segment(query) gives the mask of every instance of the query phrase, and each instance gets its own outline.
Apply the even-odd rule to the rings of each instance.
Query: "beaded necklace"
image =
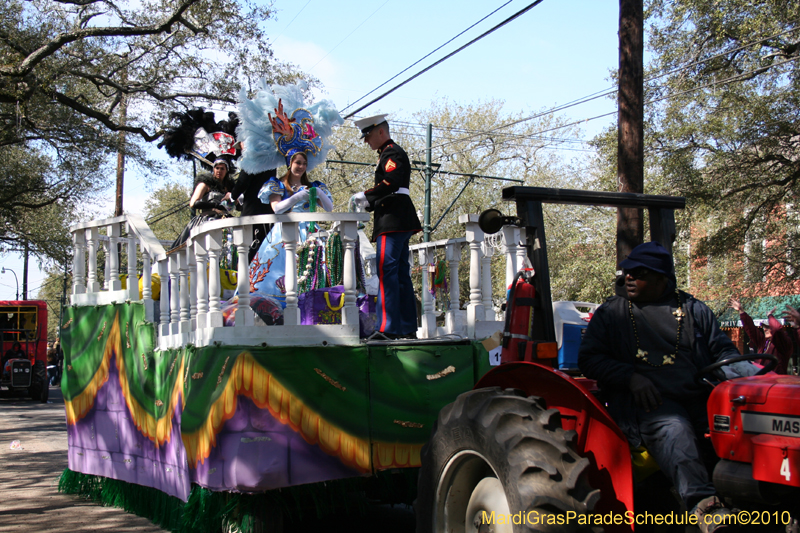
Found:
[[[306,242],[300,245],[297,252],[298,259],[297,263],[299,276],[297,280],[299,292],[305,292],[303,290],[305,283],[312,275],[316,252],[316,243],[313,238],[309,238]]]
[[[325,248],[326,257],[326,261],[330,278],[329,282],[331,286],[341,285],[343,282],[343,244],[339,233],[334,233],[328,237]]]
[[[677,355],[680,342],[683,318],[686,314],[683,311],[680,298],[680,293],[676,287],[675,293],[678,304],[678,308],[671,313],[676,317],[677,325],[677,330],[675,350],[674,354],[664,354],[661,364],[655,364],[649,361],[648,356],[648,352],[640,348],[638,333],[633,311],[633,304],[629,299],[628,306],[630,315],[637,349],[636,358],[653,367],[659,367],[674,364]]]

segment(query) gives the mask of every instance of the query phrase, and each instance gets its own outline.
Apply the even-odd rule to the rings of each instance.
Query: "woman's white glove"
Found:
[[[279,202],[276,206],[274,210],[275,214],[281,214],[286,212],[298,203],[306,202],[309,197],[309,193],[307,189],[302,189],[290,197]]]
[[[333,207],[333,203],[331,199],[325,194],[321,188],[316,188],[316,193],[317,203],[322,206],[323,209],[328,212],[332,211]]]

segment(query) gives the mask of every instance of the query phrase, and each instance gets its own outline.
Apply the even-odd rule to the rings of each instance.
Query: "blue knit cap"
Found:
[[[674,280],[674,266],[672,256],[668,250],[662,246],[659,242],[653,241],[639,245],[633,249],[627,258],[620,262],[619,267],[624,270],[632,270],[638,267],[644,267],[652,271],[663,274],[669,278]]]

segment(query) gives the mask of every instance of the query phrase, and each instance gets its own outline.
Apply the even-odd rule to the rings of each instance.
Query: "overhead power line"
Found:
[[[447,41],[415,62],[404,69],[394,76],[356,100],[341,110],[340,113],[342,113],[365,98],[404,73],[413,67],[462,35],[498,11],[512,2],[514,0],[508,0],[507,2],[499,7]]]
[[[665,95],[661,97],[647,101],[645,104],[649,104],[659,102],[671,98],[698,91],[704,89],[724,86],[739,81],[743,81],[753,76],[755,76],[768,70],[800,59],[800,55],[784,60],[765,67],[761,67],[732,76],[719,81],[715,81],[693,88]]]
[[[646,101],[645,105],[651,104],[686,94],[713,87],[721,87],[739,81],[741,81],[765,71],[800,59],[800,55],[799,56],[775,63],[769,66],[763,67],[732,76],[728,78],[703,85],[675,93],[671,93],[657,98]],[[580,120],[561,125],[551,128],[530,133],[529,135],[537,135],[586,122],[600,118],[617,114],[616,110],[611,112]],[[467,137],[442,143],[431,148],[438,148],[466,140],[474,136]],[[519,121],[495,128],[495,130],[512,125],[519,122]]]
[[[383,4],[370,15],[366,18],[355,28],[337,44],[329,51],[315,64],[310,68],[308,72],[310,72],[339,46],[345,41],[371,18],[387,4],[390,0],[386,0]]]
[[[617,87],[610,88],[595,92],[566,103],[552,107],[547,110],[522,119],[504,124],[486,131],[473,131],[471,135],[432,147],[436,148],[457,142],[462,142],[471,138],[496,132],[501,129],[557,112],[600,98],[617,93]],[[680,66],[672,69],[666,69],[662,72],[652,74],[643,81],[650,82],[659,79],[665,76],[689,69],[697,65],[744,49],[763,42],[767,40],[776,38],[798,30],[797,27],[777,33],[752,40],[735,48],[698,60]],[[592,117],[578,122],[588,121],[608,115],[602,115],[598,117]],[[423,123],[417,127],[427,127]],[[453,127],[450,131],[457,131]]]
[[[268,45],[273,45],[285,32],[291,25],[299,16],[311,2],[313,0],[308,0],[308,1],[284,28],[279,35],[270,41],[268,41]]]
[[[189,201],[179,203],[167,208],[161,212],[153,214],[150,218],[145,221],[149,224],[152,224],[161,220],[169,216],[181,211],[187,207],[188,207]]]
[[[345,119],[350,118],[359,112],[385,97],[414,79],[458,53],[517,18],[542,2],[544,0],[536,0],[516,13],[488,30],[459,48],[408,78],[388,91],[382,94],[344,117]]]

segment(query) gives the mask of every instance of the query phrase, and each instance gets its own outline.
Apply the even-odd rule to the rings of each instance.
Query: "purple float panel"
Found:
[[[141,434],[128,411],[119,382],[116,358],[112,357],[108,381],[99,389],[93,407],[85,417],[72,426],[68,426],[69,468],[74,471],[101,476],[151,487],[186,501],[190,491],[189,472],[180,432],[180,400],[173,417],[169,441],[160,446]]]
[[[239,395],[237,408],[233,417],[225,422],[221,431],[216,437],[217,443],[206,460],[192,471],[192,481],[206,488],[217,491],[232,490],[242,492],[259,492],[283,487],[364,475],[357,470],[343,464],[339,458],[327,454],[316,445],[309,444],[297,433],[288,426],[275,419],[267,409],[260,409],[248,398]]]

